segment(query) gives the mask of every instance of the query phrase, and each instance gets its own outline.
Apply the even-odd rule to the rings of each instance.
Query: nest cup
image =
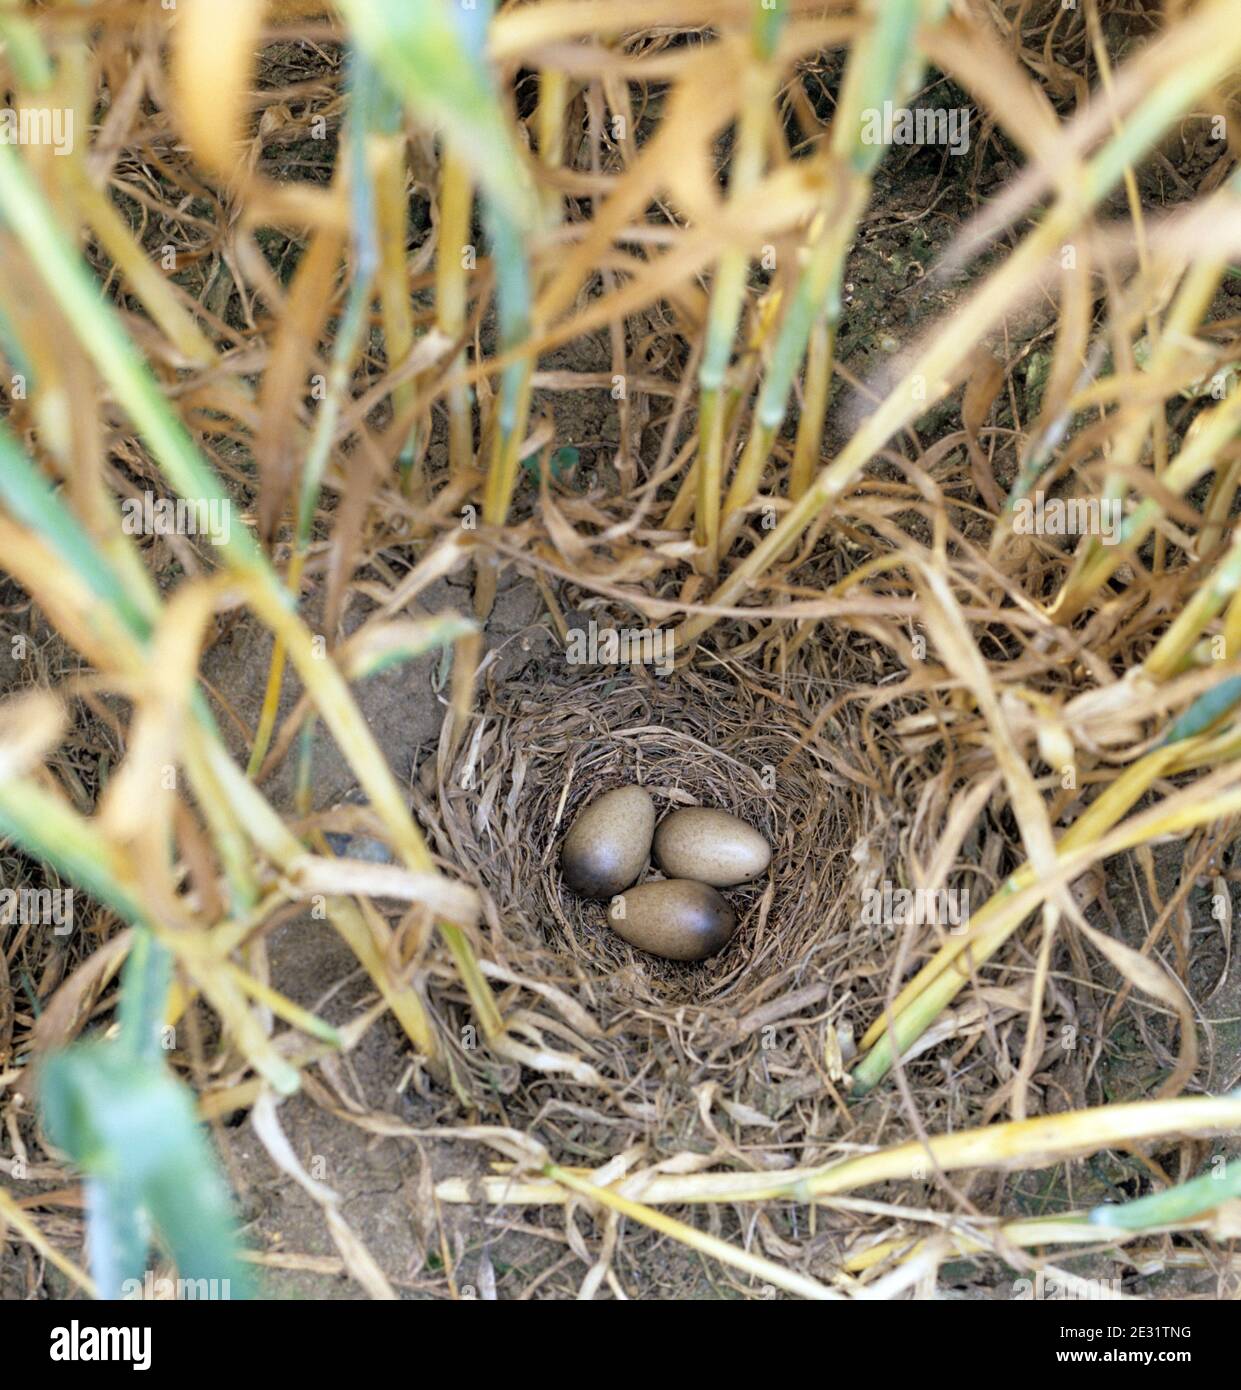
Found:
[[[542,670],[535,685],[493,692],[489,710],[464,738],[450,773],[440,779],[440,811],[459,865],[481,891],[486,921],[482,953],[510,971],[569,990],[611,1034],[636,1007],[680,1018],[687,1004],[720,1011],[730,1028],[752,1007],[826,975],[832,948],[847,943],[854,895],[843,890],[855,867],[850,853],[867,818],[864,790],[835,775],[816,749],[800,746],[807,722],[728,676],[690,670],[666,675],[624,667],[582,672]],[[738,927],[730,944],[713,958],[694,964],[671,962],[630,947],[607,924],[608,903],[579,897],[563,880],[559,853],[564,837],[583,808],[600,793],[635,782],[651,793],[659,818],[680,807],[700,805],[730,812],[760,831],[773,848],[771,867],[756,880],[722,891],[737,913]],[[651,864],[639,882],[661,877]]]

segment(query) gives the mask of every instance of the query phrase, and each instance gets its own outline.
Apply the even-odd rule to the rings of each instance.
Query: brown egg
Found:
[[[765,871],[771,859],[771,848],[759,833],[739,818],[718,809],[692,807],[674,811],[659,824],[654,841],[655,858],[661,869],[672,878],[690,878],[717,887],[733,886],[753,878]]]
[[[591,801],[578,816],[562,845],[562,864],[565,881],[577,893],[592,898],[609,898],[633,884],[648,864],[655,819],[655,807],[649,794],[639,786],[625,786],[605,793]]]
[[[681,879],[651,881],[630,889],[615,899],[608,911],[609,924],[623,939],[636,948],[671,960],[698,961],[713,955],[727,945],[735,930],[736,918],[732,908],[718,892],[703,883]]]

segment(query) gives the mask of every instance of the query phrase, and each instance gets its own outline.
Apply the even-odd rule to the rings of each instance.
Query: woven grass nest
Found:
[[[789,1080],[822,1096],[825,1073],[808,1067],[786,1022],[822,1035],[804,1049],[817,1058],[827,1057],[859,1017],[881,1007],[880,972],[862,957],[876,944],[856,932],[862,865],[856,847],[882,837],[890,814],[871,786],[840,769],[865,763],[848,706],[834,720],[832,746],[804,737],[827,688],[839,684],[840,657],[818,644],[799,654],[796,672],[772,679],[720,666],[659,674],[644,668],[575,668],[554,660],[521,681],[494,688],[450,765],[440,767],[438,805],[424,817],[442,836],[440,849],[481,892],[485,923],[477,946],[488,973],[517,987],[505,1007],[511,1034],[533,1044],[542,1068],[611,1086],[642,1074],[644,1094],[670,1102],[669,1081],[699,1082],[715,1074],[732,1102],[771,1112],[775,1054],[788,1044]],[[755,882],[724,891],[739,916],[737,933],[722,953],[695,965],[667,961],[629,947],[606,923],[607,904],[578,897],[562,880],[559,847],[580,809],[603,791],[636,782],[651,792],[659,815],[694,803],[730,811],[760,831],[774,848],[770,869]],[[860,1010],[848,976],[858,966],[873,998]],[[675,1126],[663,1141],[677,1145]]]

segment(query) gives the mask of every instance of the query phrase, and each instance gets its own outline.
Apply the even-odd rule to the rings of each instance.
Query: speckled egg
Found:
[[[635,882],[648,864],[655,821],[655,806],[649,794],[640,786],[625,786],[605,793],[591,801],[578,816],[563,843],[561,857],[564,878],[569,887],[581,895],[594,898],[610,898]]]
[[[727,887],[745,882],[764,872],[770,863],[772,851],[764,837],[739,818],[718,809],[693,807],[674,811],[661,822],[655,834],[654,851],[657,864],[669,877],[695,879],[715,887]]]
[[[608,923],[627,942],[638,949],[675,961],[699,961],[717,953],[732,939],[736,926],[735,913],[722,896],[707,884],[684,879],[650,881],[631,889],[616,898],[609,909]]]

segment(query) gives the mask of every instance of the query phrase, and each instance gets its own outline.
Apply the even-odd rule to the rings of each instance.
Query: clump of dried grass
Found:
[[[824,981],[849,956],[856,897],[851,850],[877,813],[867,809],[867,790],[833,773],[829,758],[801,741],[806,726],[794,700],[785,708],[722,671],[707,669],[660,676],[647,669],[563,668],[517,689],[504,688],[497,703],[479,715],[437,792],[438,821],[484,903],[489,956],[520,974],[566,986],[592,1015],[616,1052],[618,1076],[633,1068],[625,1050],[641,1037],[656,1048],[680,1046],[665,1033],[685,1031],[710,1053],[724,1049],[712,1069],[734,1067],[729,1052],[740,1040],[756,1056],[754,1011],[791,994],[821,1005],[829,993]],[[627,946],[606,924],[606,905],[579,898],[561,882],[559,844],[581,807],[602,792],[632,782],[648,788],[660,814],[693,803],[729,810],[757,828],[774,847],[771,871],[759,881],[726,891],[740,919],[737,937],[723,953],[692,967],[664,961]]]

